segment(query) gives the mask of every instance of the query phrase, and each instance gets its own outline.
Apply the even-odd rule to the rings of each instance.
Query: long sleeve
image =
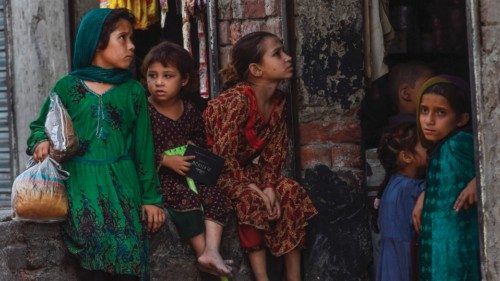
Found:
[[[45,132],[45,123],[47,115],[50,105],[50,95],[47,96],[42,104],[38,117],[30,123],[29,127],[31,132],[28,138],[27,143],[27,148],[26,152],[28,155],[32,155],[34,150],[38,144],[49,139]],[[67,86],[67,77],[63,77],[53,87],[52,91],[58,95],[62,102],[65,107],[66,105],[65,97],[64,93]]]
[[[218,100],[211,104],[207,108],[204,113],[204,119],[209,136],[213,143],[212,148],[213,153],[217,154],[225,159],[225,164],[223,173],[227,173],[232,178],[242,182],[253,182],[247,178],[238,160],[238,155],[239,141],[242,129],[245,126],[248,113],[246,97],[242,95],[235,95],[223,100]]]
[[[288,140],[287,135],[287,125],[283,116],[277,125],[273,134],[271,134],[271,138],[264,148],[260,157],[259,162],[262,172],[262,182],[266,184],[276,185],[276,181],[279,179],[282,172],[283,165],[286,159],[287,153]]]
[[[133,134],[133,150],[134,158],[141,188],[142,202],[143,205],[162,205],[162,198],[159,192],[159,181],[157,177],[155,163],[153,138],[151,128],[151,124],[149,114],[147,107],[147,102],[143,91],[137,91],[134,95],[137,118]]]
[[[27,143],[27,148],[26,152],[28,155],[32,155],[35,148],[38,144],[48,139],[48,138],[45,132],[45,122],[47,114],[49,109],[50,103],[50,99],[48,96],[43,103],[38,116],[35,120],[30,123],[29,127],[31,132],[28,138]]]

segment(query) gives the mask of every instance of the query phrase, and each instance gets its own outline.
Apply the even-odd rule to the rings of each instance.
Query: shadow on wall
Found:
[[[372,260],[368,213],[366,206],[367,199],[366,194],[361,188],[354,186],[339,178],[339,175],[332,171],[326,165],[318,165],[311,169],[306,169],[304,183],[319,213],[310,223],[308,235],[308,245],[304,261],[306,280],[347,280],[351,281],[362,280],[370,280],[370,268]]]

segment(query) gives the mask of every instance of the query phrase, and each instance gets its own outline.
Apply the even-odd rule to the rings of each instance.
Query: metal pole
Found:
[[[207,14],[208,32],[208,49],[209,65],[210,87],[210,97],[213,98],[217,96],[220,88],[219,83],[219,50],[217,24],[217,0],[208,0]]]

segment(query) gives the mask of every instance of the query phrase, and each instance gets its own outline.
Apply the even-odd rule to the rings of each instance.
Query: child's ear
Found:
[[[408,84],[404,83],[406,84],[401,85],[398,89],[398,94],[401,99],[405,101],[409,102],[412,100],[412,96],[410,92],[410,88]]]
[[[189,76],[185,76],[187,77],[183,79],[181,83],[182,86],[186,86],[189,82]]]
[[[462,113],[458,118],[457,126],[460,127],[462,127],[466,125],[469,121],[470,117],[469,113]]]
[[[410,152],[406,151],[400,151],[398,155],[398,162],[403,163],[406,165],[411,164],[413,160],[413,156]]]
[[[251,63],[249,66],[249,71],[251,75],[255,77],[259,77],[262,76],[262,71],[261,67],[257,64],[255,63]]]

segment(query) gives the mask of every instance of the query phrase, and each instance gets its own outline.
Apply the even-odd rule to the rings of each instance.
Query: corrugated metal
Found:
[[[10,141],[11,137],[11,115],[9,97],[7,91],[7,72],[6,49],[5,22],[5,0],[0,0],[0,207],[10,205],[10,200],[11,186],[13,178],[12,171],[12,158]]]

